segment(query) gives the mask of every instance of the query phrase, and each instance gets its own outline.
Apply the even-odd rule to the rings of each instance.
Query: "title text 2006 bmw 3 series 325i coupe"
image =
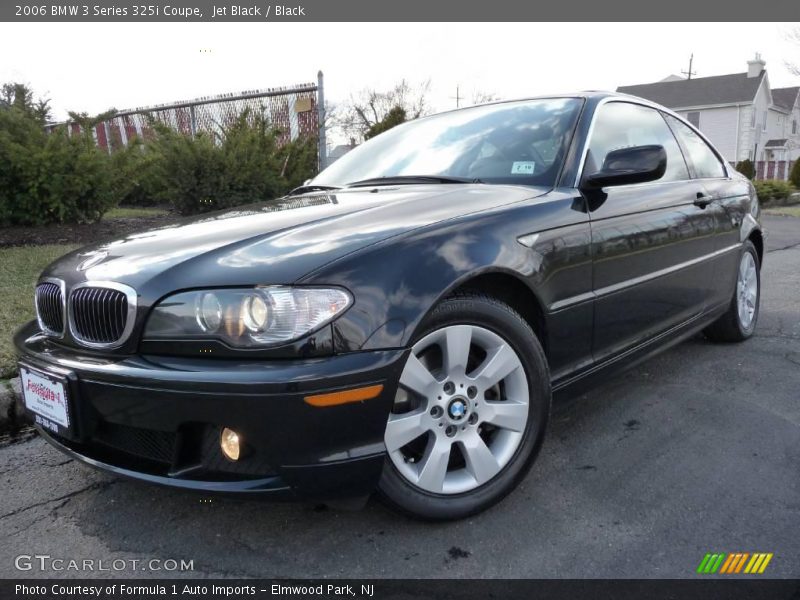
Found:
[[[48,266],[35,289],[38,318],[16,334],[26,404],[45,439],[77,460],[124,476],[186,489],[346,502],[377,492],[393,507],[425,519],[455,519],[479,512],[501,499],[524,477],[543,443],[553,393],[648,356],[702,329],[711,340],[734,342],[750,338],[757,322],[763,245],[757,198],[749,181],[734,172],[696,129],[668,110],[636,98],[601,92],[493,104],[440,114],[399,126],[361,145],[288,196],[78,250]]]

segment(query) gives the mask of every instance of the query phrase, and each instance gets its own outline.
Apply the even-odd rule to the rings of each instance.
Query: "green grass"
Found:
[[[156,208],[117,207],[110,210],[104,215],[104,219],[137,218],[163,216],[169,214],[167,210]]]
[[[78,246],[66,244],[61,245],[25,246],[0,249],[0,378],[12,377],[16,372],[15,358],[11,338],[18,327],[29,320],[35,318],[33,299],[35,283],[41,271],[52,261]]]
[[[765,214],[784,216],[800,217],[800,205],[796,205],[792,206],[782,206],[764,209]]]

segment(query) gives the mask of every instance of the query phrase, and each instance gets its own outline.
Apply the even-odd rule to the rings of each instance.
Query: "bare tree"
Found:
[[[472,93],[470,97],[471,105],[475,106],[488,103],[495,102],[502,99],[496,94],[492,92],[488,92],[481,90],[475,89]]]
[[[412,120],[429,113],[428,96],[431,81],[427,80],[416,87],[404,79],[388,90],[380,91],[370,88],[366,88],[355,94],[351,95],[349,99],[337,107],[336,113],[332,119],[332,123],[341,130],[344,136],[359,139],[364,139],[364,134],[373,127],[384,120],[392,110],[399,107],[404,111],[407,120]]]
[[[793,29],[786,34],[787,39],[794,43],[800,48],[800,27]],[[794,74],[800,76],[800,62],[795,62],[788,60],[785,63],[788,70]]]
[[[324,106],[324,117],[323,124],[326,129],[329,129],[337,126],[338,121],[341,111],[342,106],[338,104],[325,99]]]

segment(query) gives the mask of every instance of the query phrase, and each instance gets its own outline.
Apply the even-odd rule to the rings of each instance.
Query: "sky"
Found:
[[[429,102],[434,112],[455,107],[456,86],[467,100],[476,92],[490,93],[503,99],[591,89],[612,90],[618,86],[652,82],[687,69],[690,54],[694,54],[693,70],[697,77],[743,72],[757,51],[766,62],[772,87],[800,85],[800,79],[785,67],[786,60],[800,64],[800,45],[787,39],[787,33],[800,24],[722,23],[629,23],[621,24],[485,23],[463,24],[400,23],[108,23],[0,23],[0,82],[16,81],[28,84],[39,94],[50,98],[55,120],[66,119],[68,109],[95,114],[111,108],[123,109],[194,98],[200,96],[315,81],[318,69],[324,71],[326,98],[337,104],[363,88],[386,89],[404,78],[414,84],[430,80]]]

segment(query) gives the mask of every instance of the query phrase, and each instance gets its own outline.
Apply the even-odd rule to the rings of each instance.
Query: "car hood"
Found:
[[[414,229],[467,214],[542,195],[546,188],[470,184],[449,184],[347,189],[282,198],[274,201],[242,206],[232,210],[207,214],[171,225],[79,249],[50,265],[42,277],[59,277],[70,285],[83,281],[113,281],[130,285],[142,293],[147,286],[169,291],[195,287],[291,283],[326,263],[370,245]]]

